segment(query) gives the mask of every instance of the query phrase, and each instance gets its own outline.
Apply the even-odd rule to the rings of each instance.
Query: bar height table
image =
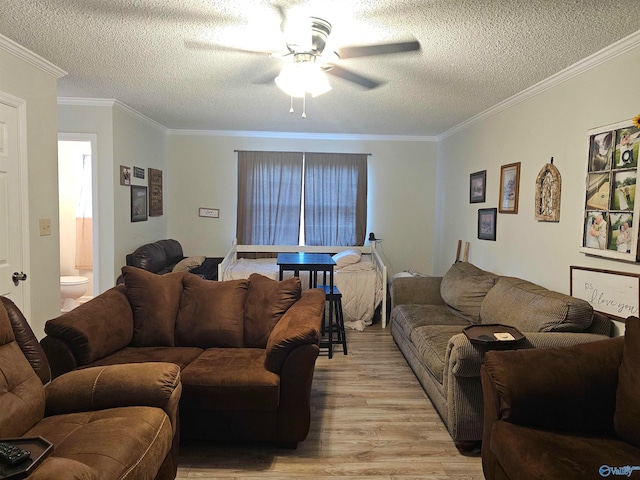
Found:
[[[284,271],[293,271],[295,276],[299,276],[301,271],[309,271],[309,288],[316,288],[318,285],[317,280],[319,271],[323,273],[323,281],[326,286],[326,275],[329,273],[329,291],[332,292],[334,287],[334,267],[336,264],[331,255],[324,253],[279,253],[277,259],[277,264],[279,267],[279,279],[282,280]],[[328,357],[332,359],[332,348],[333,344],[332,339],[332,327],[330,323],[329,328]],[[331,324],[333,317],[333,302],[329,301],[329,321]]]

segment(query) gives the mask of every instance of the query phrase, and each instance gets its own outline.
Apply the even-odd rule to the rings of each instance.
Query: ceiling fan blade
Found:
[[[414,41],[391,43],[368,45],[344,47],[337,50],[337,53],[341,59],[380,55],[393,54],[420,50],[420,43],[414,40]]]
[[[275,78],[279,75],[280,71],[279,69],[273,69],[254,79],[250,83],[258,85],[271,84],[275,84]]]
[[[331,69],[326,72],[327,73],[359,85],[368,89],[373,89],[383,84],[384,82],[379,81],[368,78],[356,73],[352,71],[336,65],[333,65]]]
[[[280,24],[280,29],[283,34],[285,32],[285,28],[287,21],[287,17],[285,8],[281,5],[277,4],[272,6],[277,10],[281,23]]]
[[[189,40],[185,40],[184,44],[187,49],[196,50],[222,51],[237,52],[262,55],[271,55],[271,52],[266,51],[262,51],[250,50],[227,46],[213,43],[209,42]]]

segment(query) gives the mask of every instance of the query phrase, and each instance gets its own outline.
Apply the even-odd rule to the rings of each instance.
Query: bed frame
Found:
[[[372,258],[373,263],[376,273],[381,280],[382,287],[381,322],[382,328],[386,328],[387,320],[387,269],[379,253],[376,248],[376,241],[371,241],[369,246],[351,246],[347,247],[343,246],[312,246],[274,245],[239,245],[234,238],[231,248],[222,261],[218,266],[218,278],[220,281],[223,277],[223,273],[232,263],[236,262],[238,258],[238,254],[247,253],[296,253],[300,252],[311,253],[325,253],[334,254],[346,250],[358,250],[363,254],[370,254]]]

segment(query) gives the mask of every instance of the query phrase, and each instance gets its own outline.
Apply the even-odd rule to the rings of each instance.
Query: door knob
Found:
[[[24,281],[27,279],[27,275],[23,272],[17,273],[19,272],[14,272],[12,275],[12,279],[15,286],[18,286],[19,282],[20,281]]]

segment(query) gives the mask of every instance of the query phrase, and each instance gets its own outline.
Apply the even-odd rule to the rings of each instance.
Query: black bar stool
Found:
[[[321,342],[321,347],[328,347],[328,358],[331,359],[333,355],[333,345],[342,345],[343,354],[347,356],[347,346],[342,305],[341,301],[342,295],[338,288],[334,284],[332,292],[330,285],[320,285],[317,287],[323,289],[325,293],[326,301],[331,302],[334,308],[327,310],[334,313],[328,320],[328,325],[326,325],[325,319],[323,319],[322,332],[323,335],[328,334],[328,340]],[[335,333],[336,335],[335,340],[333,334]],[[330,318],[334,316],[336,318]]]

